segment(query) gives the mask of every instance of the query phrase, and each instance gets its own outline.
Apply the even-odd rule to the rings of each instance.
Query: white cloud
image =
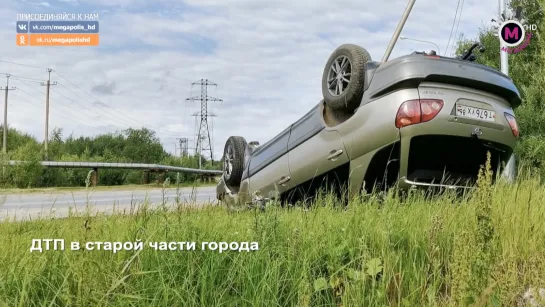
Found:
[[[218,89],[209,89],[209,95],[224,99],[222,104],[211,103],[211,111],[219,116],[213,119],[215,156],[219,157],[227,136],[238,135],[264,143],[305,113],[321,99],[320,81],[324,65],[332,51],[342,43],[355,43],[368,49],[374,60],[380,60],[407,2],[403,0],[392,0],[381,2],[366,0],[309,1],[189,0],[185,2],[129,0],[80,1],[80,6],[93,4],[98,11],[111,10],[108,14],[102,13],[100,23],[101,47],[16,47],[15,42],[15,21],[1,30],[2,60],[53,68],[80,88],[95,97],[87,96],[55,74],[51,77],[63,85],[54,89],[72,100],[59,95],[52,97],[51,127],[60,126],[77,134],[90,135],[107,131],[117,120],[118,128],[139,124],[158,129],[167,150],[172,151],[176,137],[188,136],[193,141],[195,118],[190,114],[199,111],[198,104],[184,101],[187,97],[201,94],[199,88],[189,85],[195,80],[207,78],[219,84]],[[436,43],[445,51],[458,1],[418,0],[401,35]],[[33,95],[33,99],[18,91],[11,99],[8,123],[43,139],[44,105],[39,94],[46,90],[42,85],[16,84]],[[491,0],[466,0],[458,32],[473,37],[482,25],[497,13],[496,2]],[[47,78],[46,70],[0,63],[0,71],[38,79]],[[432,45],[410,41],[398,41],[392,58],[418,50],[436,49]],[[6,8],[0,9],[0,20],[11,20],[21,12],[15,1],[11,0]],[[120,7],[149,7],[153,3],[166,9],[161,12],[123,12]],[[112,91],[92,92],[93,87],[106,89],[110,87]],[[95,104],[98,97],[103,105]]]

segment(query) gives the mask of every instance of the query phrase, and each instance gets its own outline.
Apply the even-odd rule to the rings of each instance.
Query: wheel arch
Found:
[[[365,171],[365,174],[363,180],[362,190],[367,193],[371,192],[375,189],[382,191],[392,187],[397,183],[399,176],[401,153],[401,145],[400,141],[396,141],[377,150],[373,155]]]

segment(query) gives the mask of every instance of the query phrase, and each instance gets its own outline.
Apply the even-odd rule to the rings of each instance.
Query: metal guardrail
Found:
[[[40,161],[40,164],[45,167],[58,168],[86,168],[99,169],[103,168],[114,169],[135,169],[155,171],[168,171],[188,173],[207,175],[221,175],[223,171],[217,170],[209,170],[180,167],[164,165],[154,164],[130,163],[112,163],[90,162],[67,162],[45,161]],[[27,161],[21,161],[11,160],[7,163],[12,166],[25,163]]]

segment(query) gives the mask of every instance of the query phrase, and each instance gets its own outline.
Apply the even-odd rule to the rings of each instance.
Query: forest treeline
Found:
[[[46,159],[49,161],[94,162],[141,163],[160,164],[193,168],[199,168],[198,156],[177,157],[165,151],[154,131],[145,128],[137,129],[130,128],[122,131],[89,137],[75,137],[71,135],[64,137],[62,129],[56,127],[51,133],[46,157],[43,144],[27,133],[12,128],[8,129],[7,154],[6,160],[28,161],[24,164],[3,168],[0,174],[0,186],[5,188],[12,187],[24,188],[31,187],[60,187],[85,186],[88,181],[90,169],[44,168],[38,162]],[[138,184],[143,183],[144,174],[143,170],[99,169],[99,185],[109,185]],[[178,182],[182,183],[193,182],[199,178],[195,175],[180,173],[167,173],[165,179],[169,178],[170,182]],[[212,163],[203,157],[203,168],[210,169],[221,167],[219,162]],[[151,172],[149,180],[154,181],[158,174]],[[0,132],[4,128],[0,126]]]

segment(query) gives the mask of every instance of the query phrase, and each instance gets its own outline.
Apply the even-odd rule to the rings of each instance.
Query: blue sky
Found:
[[[46,67],[54,68],[52,79],[60,84],[52,87],[50,127],[63,127],[65,134],[90,135],[132,127],[145,126],[156,130],[167,150],[173,151],[177,137],[189,137],[191,147],[195,131],[195,118],[190,115],[199,110],[199,106],[185,101],[187,97],[200,94],[199,89],[190,83],[205,77],[220,85],[209,90],[209,95],[224,99],[222,104],[212,104],[209,110],[219,116],[213,118],[215,156],[219,157],[226,139],[231,135],[240,135],[264,143],[305,113],[321,99],[320,81],[325,62],[336,47],[345,43],[355,43],[367,49],[374,60],[380,60],[407,2],[403,0],[388,0],[381,2],[366,0],[338,0],[334,1],[312,0],[258,0],[77,0],[19,1],[8,0],[0,9],[2,50],[0,60],[21,63],[38,67],[30,67],[0,62],[0,73],[10,73],[14,75],[10,82],[19,89],[10,93],[8,124],[33,134],[41,141],[44,133],[44,87],[34,81],[47,79]],[[15,25],[17,13],[100,13],[100,47],[18,47],[15,43]],[[402,34],[410,38],[431,41],[439,45],[443,53],[446,49],[458,1],[418,0]],[[457,33],[471,38],[497,14],[497,2],[490,0],[465,0]],[[407,40],[398,42],[391,57],[396,57],[415,51],[436,49],[433,45]],[[0,84],[4,85],[5,79],[0,74]]]

